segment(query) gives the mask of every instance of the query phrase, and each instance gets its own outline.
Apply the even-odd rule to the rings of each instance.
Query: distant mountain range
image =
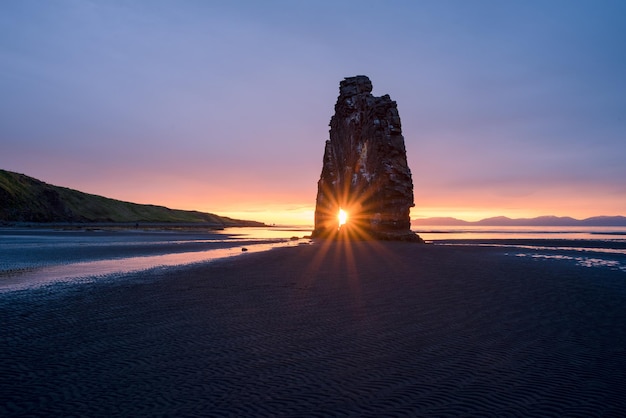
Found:
[[[543,216],[532,218],[520,218],[514,219],[503,216],[498,216],[471,222],[449,217],[439,217],[415,219],[411,222],[413,226],[431,226],[435,225],[446,226],[542,226],[626,226],[626,217],[622,216],[599,216],[587,218],[581,220],[569,217]]]
[[[259,222],[235,219],[202,212],[170,209],[162,206],[136,204],[85,193],[67,188],[51,185],[22,174],[0,170],[0,223],[23,222],[52,222],[56,223],[79,222],[102,223],[160,223],[199,224],[216,227],[237,226],[264,226]]]

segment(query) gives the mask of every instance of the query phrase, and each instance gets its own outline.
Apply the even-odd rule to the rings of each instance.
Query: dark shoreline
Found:
[[[585,268],[562,260],[538,260],[510,255],[504,249],[491,247],[426,245],[386,242],[325,242],[280,249],[171,270],[145,272],[116,282],[58,286],[0,295],[0,314],[3,319],[0,347],[0,414],[4,416],[40,415],[313,416],[359,415],[466,416],[621,416],[626,410],[626,328],[626,285],[623,272],[599,268]]]

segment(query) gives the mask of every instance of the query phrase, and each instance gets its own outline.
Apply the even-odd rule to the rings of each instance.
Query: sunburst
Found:
[[[348,214],[344,209],[340,208],[338,214],[338,220],[339,226],[340,228],[347,223],[348,218]]]

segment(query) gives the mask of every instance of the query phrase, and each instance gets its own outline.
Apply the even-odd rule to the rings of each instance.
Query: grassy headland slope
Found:
[[[52,185],[22,174],[0,170],[0,221],[9,222],[108,222],[122,223],[141,222],[164,223],[194,223],[213,224],[217,226],[263,226],[261,222],[238,220],[203,212],[170,209],[162,206],[136,204],[85,193],[67,188]]]

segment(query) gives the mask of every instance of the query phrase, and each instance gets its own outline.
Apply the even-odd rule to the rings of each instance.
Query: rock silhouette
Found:
[[[397,105],[387,94],[377,98],[371,94],[372,84],[367,76],[360,76],[345,78],[340,84],[340,93],[335,106],[335,113],[330,122],[330,140],[326,141],[322,171],[319,181],[316,201],[314,237],[370,238],[388,240],[422,241],[411,229],[409,211],[414,205],[412,176],[407,163],[406,152]],[[345,224],[340,225],[338,214],[341,208],[349,214]]]

